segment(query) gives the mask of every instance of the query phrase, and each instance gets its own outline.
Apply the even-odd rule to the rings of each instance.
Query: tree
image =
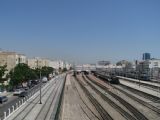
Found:
[[[36,74],[36,70],[32,69],[30,69],[29,74],[30,74],[29,78],[30,80],[37,79],[38,79],[38,75]]]
[[[45,67],[47,66],[43,67],[42,67],[41,71],[41,75],[44,76],[49,77],[49,74],[52,74],[55,70],[55,69],[51,67]]]
[[[16,86],[20,84],[22,85],[23,82],[27,82],[31,77],[31,74],[35,74],[31,72],[33,72],[29,67],[27,64],[21,63],[17,65],[14,69],[10,71],[10,79],[11,77],[10,84],[13,84],[11,85]]]
[[[54,68],[45,66],[43,67],[40,69],[41,68],[36,68],[35,71],[36,75],[39,76],[40,76],[40,72],[42,77],[43,76],[49,77],[49,74],[51,74],[56,70]]]
[[[0,66],[0,83],[3,83],[5,79],[2,77],[4,76],[6,71],[7,71],[7,65],[2,65],[4,66]]]
[[[40,68],[36,68],[34,71],[37,77],[38,78],[39,78],[41,69]]]
[[[66,72],[67,70],[67,68],[63,68],[62,72]]]
[[[62,68],[60,67],[59,66],[58,72],[61,73],[62,72]]]
[[[70,67],[69,70],[73,70],[73,67]]]

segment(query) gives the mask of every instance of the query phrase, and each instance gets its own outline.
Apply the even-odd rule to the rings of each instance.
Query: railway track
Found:
[[[120,85],[121,87],[130,91],[131,92],[143,97],[147,99],[153,101],[151,102],[160,103],[160,98],[149,94],[135,89],[125,85],[121,84]]]
[[[34,107],[38,104],[39,104],[39,95],[38,95],[31,101],[33,102],[29,102],[27,107],[24,108],[20,111],[22,112],[20,112],[11,120],[24,120]],[[51,83],[48,87],[47,85],[47,87],[42,93],[42,97],[44,97],[50,88],[53,87]],[[55,89],[51,90],[54,91],[54,90]],[[26,111],[26,112],[23,111],[27,110]]]
[[[155,107],[140,99],[128,93],[127,92],[116,87],[114,87],[114,88],[123,93],[127,96],[141,104],[147,107],[155,112],[160,115],[160,109],[159,109]]]
[[[60,97],[59,96],[59,101],[57,105],[57,111],[56,112],[51,114],[50,119],[53,120],[54,119],[55,120],[59,120],[61,116],[61,112],[63,101],[64,95],[64,91],[67,77],[68,73],[66,74],[64,80],[65,78],[63,85],[62,91]]]
[[[102,105],[98,103],[98,102],[89,92],[86,87],[83,86],[85,86],[82,82],[81,80],[76,77],[75,78],[78,82],[80,86],[84,91],[88,97],[91,102],[95,107],[101,116],[103,120],[113,120],[113,119],[102,106]]]
[[[22,98],[18,97],[14,102],[8,103],[11,105],[9,106],[14,106],[14,108],[17,108],[16,102],[17,103],[20,101],[22,101],[22,99],[25,99],[25,101],[29,99],[31,98],[29,97],[31,97],[38,91],[39,85],[38,83],[38,85],[33,88],[32,88],[27,91],[28,93],[28,95],[26,97]],[[1,111],[0,114],[0,119],[4,119],[4,112],[6,112],[6,115],[9,115],[9,112],[8,107],[5,107],[5,110]],[[45,85],[46,84],[42,84],[42,89]],[[13,109],[11,109],[11,112],[13,112]]]
[[[45,103],[45,105],[44,103],[42,108],[44,109],[41,109],[37,116],[35,120],[46,120],[46,119],[48,116],[48,114],[51,108],[57,94],[59,89],[62,87],[62,81],[63,83],[62,79],[61,81],[49,95],[51,97],[48,97]]]
[[[143,114],[130,104],[120,97],[112,92],[107,90],[105,86],[99,83],[94,81],[95,80],[90,79],[87,75],[87,77],[90,81],[96,85],[97,85],[104,90],[113,97],[126,107],[130,112],[134,114],[134,115],[137,119],[138,120],[148,120],[148,118],[146,118]]]
[[[100,95],[102,99],[109,103],[113,108],[114,108],[123,116],[128,120],[135,120],[137,119],[124,110],[119,106],[107,97],[104,95],[105,94],[100,91],[93,85],[89,82],[88,81],[84,76],[83,77],[86,81],[96,93]]]
[[[73,81],[71,81],[71,83],[73,87],[77,92],[80,98],[83,103],[87,108],[89,111],[90,109],[90,111],[94,117],[98,120],[101,120],[103,118],[99,118],[90,108],[83,99],[80,94],[78,89]],[[84,109],[81,105],[81,108],[88,117],[90,120],[93,120],[92,116],[91,118],[90,115],[87,114],[87,111],[86,113]]]

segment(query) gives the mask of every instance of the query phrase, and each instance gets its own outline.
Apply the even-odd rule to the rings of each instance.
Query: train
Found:
[[[144,73],[138,74],[135,72],[130,72],[126,73],[119,73],[116,75],[130,78],[137,79],[145,81],[150,81],[150,76],[149,75]]]
[[[109,83],[114,84],[119,84],[120,82],[119,83],[119,78],[114,74],[106,74],[102,72],[95,71],[91,73],[95,74],[94,75],[104,80],[107,80]]]

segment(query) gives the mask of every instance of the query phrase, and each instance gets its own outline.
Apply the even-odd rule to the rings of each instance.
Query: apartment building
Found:
[[[37,68],[41,68],[45,66],[55,68],[53,69],[59,70],[59,68],[63,69],[64,68],[70,69],[71,65],[71,64],[68,63],[61,60],[52,60],[36,57],[34,58],[28,59],[27,62],[28,66],[33,69]]]
[[[27,61],[28,66],[33,69],[37,68],[41,68],[45,66],[49,66],[50,60],[37,57],[29,59]]]
[[[37,68],[41,68],[45,66],[50,67],[52,67],[58,70],[60,67],[61,69],[65,68],[69,69],[71,66],[70,64],[61,60],[51,60],[43,58],[38,57],[26,59],[28,58],[23,54],[19,54],[16,52],[0,51],[0,63],[1,67],[3,65],[7,65],[8,72],[13,69],[16,65],[20,63],[24,63],[28,64],[29,67],[33,69]]]
[[[3,65],[7,65],[7,68],[8,72],[14,68],[17,64],[22,63],[26,63],[26,59],[27,59],[25,55],[23,54],[19,54],[15,52],[1,51],[0,52],[0,65],[2,66]]]
[[[65,62],[61,60],[50,60],[49,63],[49,67],[51,67],[58,70],[60,67],[61,69],[66,68],[68,71],[72,65],[67,62]]]
[[[58,70],[59,68],[59,62],[58,61],[54,61],[52,59],[49,63],[49,67],[51,67]]]

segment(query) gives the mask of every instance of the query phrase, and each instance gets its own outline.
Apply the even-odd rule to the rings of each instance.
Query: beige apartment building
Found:
[[[61,69],[65,68],[69,69],[71,66],[72,65],[68,63],[61,60],[52,60],[36,57],[34,58],[28,59],[27,62],[28,66],[33,69],[37,68],[41,68],[45,66],[54,68],[54,69],[58,70],[60,67]]]
[[[36,58],[28,59],[27,62],[28,66],[33,69],[37,68],[41,68],[45,66],[49,66],[49,61],[50,60],[41,58],[37,57],[34,57]]]
[[[1,66],[6,64],[7,66],[7,68],[8,72],[14,68],[17,64],[22,63],[26,63],[26,56],[23,54],[19,54],[15,52],[1,51],[0,52],[0,64]]]
[[[50,61],[49,63],[49,67],[51,67],[58,70],[60,68],[62,68],[63,70],[64,66],[64,62],[60,60],[56,60],[54,61]]]
[[[49,62],[49,67],[53,67],[53,68],[58,70],[59,68],[64,69],[62,68],[67,68],[69,70],[71,66],[72,65],[67,62],[65,62],[61,60],[56,60],[54,61],[55,60]]]

